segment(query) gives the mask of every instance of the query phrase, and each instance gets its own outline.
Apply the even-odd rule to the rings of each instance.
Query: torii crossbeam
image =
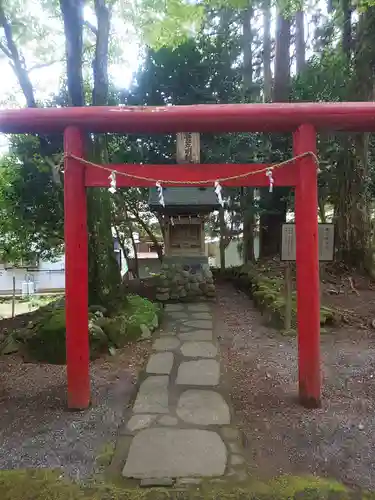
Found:
[[[243,104],[153,107],[100,107],[0,110],[0,133],[64,133],[65,169],[64,190],[65,222],[66,324],[68,403],[70,409],[86,409],[90,403],[88,316],[88,251],[86,187],[108,187],[108,170],[91,167],[80,160],[85,159],[84,138],[85,133],[119,133],[236,132],[289,132],[293,134],[294,155],[301,158],[284,167],[273,171],[274,186],[292,186],[295,190],[296,250],[297,274],[299,397],[302,404],[309,407],[320,406],[321,390],[320,359],[320,310],[317,202],[317,165],[314,157],[316,150],[316,130],[368,132],[375,130],[375,103],[355,103]],[[164,185],[177,180],[181,186],[219,178],[238,177],[250,171],[258,171],[268,166],[251,164],[245,165],[234,164],[206,165],[113,165],[105,167],[128,174],[117,178],[117,187],[140,186],[144,187],[156,185],[147,179],[157,179]],[[221,182],[222,185],[266,187],[270,180],[263,172],[253,175]]]

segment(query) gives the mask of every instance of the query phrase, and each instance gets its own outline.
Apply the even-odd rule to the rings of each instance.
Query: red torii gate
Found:
[[[321,377],[320,372],[320,304],[319,281],[317,205],[317,167],[314,155],[316,151],[316,129],[365,132],[375,130],[375,103],[317,103],[200,105],[157,107],[97,107],[0,110],[0,133],[64,133],[65,168],[64,189],[65,221],[66,311],[66,330],[68,403],[69,409],[86,409],[90,403],[88,322],[88,280],[86,187],[108,187],[108,170],[88,167],[80,158],[84,160],[84,133],[175,133],[183,131],[192,132],[293,132],[293,153],[300,158],[273,172],[274,186],[290,186],[295,188],[296,246],[297,275],[299,396],[302,404],[309,407],[320,406]],[[245,164],[181,165],[129,165],[106,165],[109,171],[114,170],[128,174],[117,177],[117,187],[143,186],[150,187],[156,183],[148,179],[158,179],[162,185],[189,185],[206,180],[237,176],[263,169],[268,165]],[[269,181],[264,172],[246,177],[220,182],[228,186],[268,187]]]

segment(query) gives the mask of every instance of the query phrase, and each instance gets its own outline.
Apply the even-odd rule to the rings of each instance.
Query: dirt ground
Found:
[[[306,410],[297,404],[297,352],[296,339],[287,337],[263,324],[261,314],[255,310],[249,298],[229,285],[218,285],[218,303],[214,306],[217,324],[221,324],[221,343],[227,385],[232,398],[237,421],[243,432],[247,458],[250,473],[264,479],[281,474],[293,474],[312,473],[336,478],[351,486],[375,490],[375,330],[364,326],[367,320],[354,326],[346,326],[326,332],[321,338],[323,375],[323,391],[322,408],[317,410]],[[375,292],[366,290],[367,300],[374,304]],[[348,305],[357,306],[355,292],[348,300]],[[367,304],[366,316],[363,308],[361,315],[368,319],[369,309]]]
[[[335,329],[327,329],[321,338],[323,378],[322,409],[308,411],[297,404],[297,340],[264,325],[261,314],[255,309],[249,297],[226,284],[218,284],[218,298],[214,306],[214,317],[219,330],[226,384],[232,399],[237,423],[242,430],[247,462],[251,476],[266,479],[282,474],[297,474],[312,473],[335,478],[351,486],[375,490],[375,329],[370,325],[375,317],[375,293],[370,284],[355,278],[353,291],[346,277],[339,279],[325,276],[323,284],[324,302],[347,312],[348,322]],[[132,393],[136,376],[148,355],[149,343],[138,343],[119,351],[116,356],[97,360],[91,366],[93,405],[88,411],[80,413],[66,412],[66,387],[65,366],[24,364],[17,356],[0,358],[0,469],[41,467],[60,468],[74,479],[85,480],[97,469],[96,457],[114,442]],[[8,329],[23,326],[28,316],[19,316],[13,320],[2,320],[2,326]],[[343,280],[346,284],[343,293],[340,287]]]
[[[61,469],[75,480],[83,481],[91,476],[98,466],[96,458],[106,452],[116,440],[118,428],[122,423],[125,412],[131,396],[138,371],[147,358],[150,346],[148,342],[135,344],[118,351],[114,357],[108,356],[91,363],[92,405],[90,409],[84,412],[68,412],[66,405],[66,375],[64,366],[26,364],[17,356],[0,358],[0,412],[1,416],[0,437],[0,469],[49,467]]]

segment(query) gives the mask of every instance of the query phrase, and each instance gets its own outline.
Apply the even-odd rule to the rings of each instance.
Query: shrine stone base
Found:
[[[157,289],[157,300],[162,302],[171,301],[190,301],[215,298],[215,287],[212,273],[209,266],[207,257],[201,257],[165,257],[162,264],[159,282]]]

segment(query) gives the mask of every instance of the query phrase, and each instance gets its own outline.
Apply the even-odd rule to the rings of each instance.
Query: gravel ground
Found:
[[[335,478],[351,486],[375,490],[375,334],[362,329],[345,328],[324,334],[321,339],[324,387],[322,408],[317,410],[306,410],[297,404],[297,354],[296,339],[284,337],[278,332],[263,325],[260,313],[255,310],[249,298],[229,285],[219,285],[215,318],[220,327],[221,345],[228,389],[231,394],[237,421],[243,432],[249,472],[263,479],[280,474],[314,473]]]
[[[25,364],[17,357],[8,357],[0,359],[0,409],[1,419],[0,442],[0,469],[47,467],[58,468],[76,480],[82,481],[90,477],[96,469],[95,461],[109,443],[114,443],[118,428],[123,420],[123,416],[132,393],[136,376],[149,352],[149,343],[134,344],[120,351],[113,357],[109,356],[92,363],[91,370],[92,394],[92,405],[89,410],[82,412],[69,412],[66,408],[66,378],[64,366]]]

